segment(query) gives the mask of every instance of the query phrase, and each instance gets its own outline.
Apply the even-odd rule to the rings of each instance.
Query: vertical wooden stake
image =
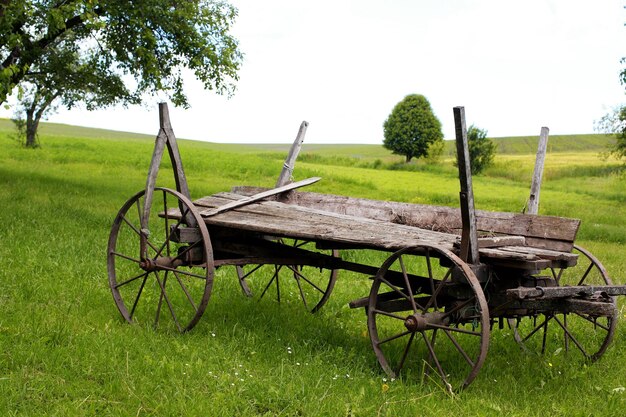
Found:
[[[294,168],[295,162],[299,153],[301,149],[308,126],[308,122],[304,121],[301,124],[296,138],[290,149],[288,156],[284,163],[282,170],[276,183],[275,188],[281,187],[285,185],[290,181]]]
[[[160,165],[166,146],[172,163],[177,192],[178,191],[190,199],[190,194],[179,151],[174,133],[170,121],[168,108],[166,103],[159,103],[159,118],[160,128],[155,141],[155,145],[146,183],[143,212],[141,223],[141,230],[142,234],[141,243],[141,253],[145,255],[147,251],[145,236],[149,234],[148,226],[153,197]],[[196,226],[196,222],[192,215],[188,213],[185,217],[186,224],[192,227]],[[183,207],[180,207],[182,213],[184,211]]]
[[[548,127],[542,127],[541,130],[535,164],[531,186],[530,195],[528,202],[526,213],[531,214],[538,214],[540,191],[547,146],[549,131]]]
[[[479,264],[478,242],[472,180],[464,107],[454,107],[453,112],[454,112],[456,139],[458,168],[461,191],[460,192],[460,202],[462,222],[462,231],[460,256],[462,260],[469,264]]]

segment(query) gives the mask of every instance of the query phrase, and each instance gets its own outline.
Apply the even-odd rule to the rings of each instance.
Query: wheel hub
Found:
[[[446,325],[445,313],[436,311],[424,314],[416,313],[409,316],[404,320],[404,325],[407,329],[412,332],[420,332],[440,326]]]
[[[423,315],[414,315],[416,314],[410,316],[405,319],[404,325],[408,330],[412,332],[423,331],[428,328],[428,322]]]

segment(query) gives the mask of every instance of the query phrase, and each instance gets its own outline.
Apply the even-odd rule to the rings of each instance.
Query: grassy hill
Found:
[[[422,380],[413,373],[391,381],[380,369],[373,354],[363,310],[349,310],[346,302],[368,294],[370,279],[342,271],[329,303],[315,315],[308,314],[285,293],[281,304],[243,297],[233,267],[218,268],[208,309],[194,330],[183,335],[122,322],[107,284],[106,251],[111,224],[119,208],[131,195],[144,188],[154,136],[43,124],[40,149],[24,149],[8,137],[10,122],[0,121],[0,261],[0,415],[119,416],[205,415],[210,416],[440,416],[445,415],[520,416],[621,415],[626,407],[623,366],[626,361],[626,325],[619,323],[614,343],[599,362],[591,364],[561,348],[541,354],[521,351],[509,329],[494,325],[487,361],[468,391],[451,397],[431,376]],[[596,157],[606,139],[595,134],[552,139],[541,196],[540,213],[583,219],[577,241],[601,259],[616,283],[626,283],[626,175],[622,164]],[[449,160],[437,166],[416,165],[415,171],[390,170],[372,161],[396,158],[376,145],[309,145],[294,172],[295,180],[320,175],[324,180],[310,187],[310,191],[419,203],[458,206],[459,179]],[[241,185],[273,186],[289,145],[224,145],[182,140],[178,143],[194,199]],[[478,209],[520,212],[527,198],[534,157],[532,137],[497,140],[511,146],[497,157],[495,166],[473,180]],[[158,184],[173,186],[168,162],[163,163]],[[343,256],[358,261],[371,253],[347,251]],[[618,303],[620,320],[625,318],[624,301]]]
[[[41,136],[113,139],[154,140],[154,135],[150,135],[53,123],[42,122],[39,131]],[[548,152],[602,152],[614,140],[610,135],[600,134],[587,134],[583,135],[552,135],[549,139]],[[337,156],[360,159],[390,158],[392,154],[380,145],[338,144],[309,144],[305,142],[303,151],[325,156]],[[519,136],[511,137],[490,138],[498,145],[498,153],[504,155],[515,155],[536,154],[538,136]],[[218,148],[234,152],[248,153],[269,152],[284,152],[288,151],[290,144],[232,144],[208,143],[208,148]],[[0,119],[0,132],[8,134],[14,131],[13,123],[8,119]],[[453,140],[447,140],[444,155],[452,157],[455,152]]]

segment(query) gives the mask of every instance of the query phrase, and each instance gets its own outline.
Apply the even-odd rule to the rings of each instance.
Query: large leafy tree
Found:
[[[15,87],[25,81],[41,88],[42,72],[59,76],[67,73],[67,62],[54,57],[55,53],[72,52],[79,55],[73,62],[78,65],[90,65],[101,75],[128,81],[129,91],[121,92],[121,98],[138,97],[145,93],[164,92],[175,105],[189,106],[183,88],[183,70],[188,69],[203,83],[205,88],[223,94],[232,94],[242,58],[237,41],[228,33],[236,15],[236,9],[224,1],[216,0],[78,0],[0,0],[0,104],[5,102]],[[76,48],[68,47],[71,42]]]
[[[384,133],[383,146],[396,154],[404,155],[408,163],[414,158],[426,157],[433,145],[444,140],[440,122],[433,112],[429,102],[423,95],[413,94],[407,96],[395,106],[383,125]]]

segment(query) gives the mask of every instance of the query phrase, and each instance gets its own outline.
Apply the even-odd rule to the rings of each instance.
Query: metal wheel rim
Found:
[[[213,252],[207,227],[202,218],[191,201],[179,192],[168,188],[156,187],[154,195],[161,191],[165,202],[168,194],[175,198],[178,204],[182,203],[186,208],[186,214],[193,216],[196,222],[201,238],[197,246],[202,248],[203,257],[206,261],[202,267],[204,275],[192,274],[195,278],[201,279],[203,283],[194,302],[190,299],[194,312],[190,319],[186,319],[182,322],[176,317],[167,295],[166,279],[171,272],[172,280],[178,281],[182,289],[185,285],[181,283],[180,276],[192,275],[181,271],[165,271],[161,279],[155,271],[154,275],[163,295],[159,297],[159,304],[155,319],[155,325],[159,323],[162,305],[164,310],[168,310],[172,316],[177,331],[184,332],[191,330],[199,321],[207,306],[212,289],[214,272]],[[131,303],[129,298],[126,303],[120,289],[126,281],[118,279],[116,268],[116,260],[122,258],[116,251],[120,230],[123,224],[128,225],[126,215],[135,205],[140,208],[140,201],[145,195],[144,189],[130,198],[119,211],[113,223],[109,237],[107,255],[108,279],[113,298],[122,317],[129,323],[136,323],[136,318],[132,316],[134,310],[141,300],[144,284],[140,287],[135,300]],[[147,271],[139,280],[147,281],[152,273]],[[135,230],[137,239],[139,239],[139,232]],[[138,266],[137,273],[142,274],[141,270]],[[134,226],[139,227],[139,220]],[[141,220],[141,209],[138,216]]]
[[[462,347],[458,352],[461,361],[466,360],[468,367],[467,374],[463,373],[460,383],[454,386],[448,382],[445,371],[438,362],[435,341],[439,329],[410,332],[397,338],[408,336],[409,340],[400,359],[400,371],[406,363],[412,347],[413,340],[417,339],[416,335],[420,333],[425,344],[428,345],[428,337],[432,337],[431,346],[428,347],[428,351],[431,356],[428,360],[437,363],[435,372],[439,374],[447,391],[458,391],[464,389],[474,380],[485,361],[488,349],[490,331],[488,306],[480,284],[467,264],[451,252],[442,248],[432,247],[422,247],[418,248],[405,248],[391,255],[383,264],[374,279],[370,293],[367,312],[369,333],[373,348],[379,363],[388,375],[392,377],[398,377],[397,370],[392,367],[381,347],[390,340],[380,340],[376,321],[378,316],[385,315],[376,309],[378,292],[389,267],[397,260],[404,255],[409,255],[417,249],[430,253],[434,252],[451,262],[454,266],[459,268],[466,280],[473,295],[474,304],[479,307],[479,322],[480,330],[476,332],[473,342],[475,350],[471,358],[467,359],[468,354],[461,354]],[[441,330],[451,341],[450,335],[458,331],[450,326]],[[407,281],[407,286],[411,285]]]

